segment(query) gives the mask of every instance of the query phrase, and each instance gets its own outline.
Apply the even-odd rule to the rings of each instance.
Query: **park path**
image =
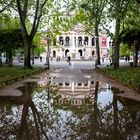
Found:
[[[51,69],[44,72],[33,76],[31,76],[31,77],[21,81],[19,81],[10,85],[5,86],[4,88],[0,89],[0,96],[20,96],[22,95],[21,91],[17,89],[19,87],[23,85],[24,85],[25,82],[39,82],[47,80],[48,77],[52,78],[56,82],[85,82],[88,80],[92,80],[102,82],[107,84],[111,87],[115,87],[123,91],[125,91],[121,94],[118,95],[120,96],[140,101],[140,95],[136,93],[131,89],[125,86],[114,80],[109,78],[101,73],[97,70],[95,70],[95,64],[92,62],[84,62],[80,61],[82,62],[72,62],[72,65],[70,65],[66,62],[60,63],[62,62],[52,64],[50,68]]]

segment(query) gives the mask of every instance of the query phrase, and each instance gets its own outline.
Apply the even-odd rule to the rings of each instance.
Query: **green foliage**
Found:
[[[121,38],[122,42],[125,42],[123,43],[130,45],[128,46],[133,46],[134,40],[137,40],[140,44],[140,37],[139,39],[140,35],[140,29],[138,30],[134,29],[136,30],[132,29],[128,29],[125,33]]]
[[[85,0],[87,1],[82,1],[82,2],[78,4],[79,8],[76,13],[75,19],[75,23],[82,23],[85,29],[85,32],[90,33],[88,34],[94,35],[93,32],[93,31],[97,25],[99,25],[101,22],[103,17],[105,17],[104,15],[104,11],[103,13],[105,6],[105,0],[101,0],[97,1],[98,0],[93,1],[87,0],[89,1]]]
[[[36,55],[38,56],[45,51],[45,48],[43,44],[42,43],[42,34],[41,33],[37,33],[34,38],[33,40],[33,44],[35,56]]]
[[[32,72],[37,70],[37,68],[31,69],[26,69],[19,67],[1,67],[0,70],[0,85],[3,85],[4,81],[17,77],[24,76],[22,75],[32,74]]]
[[[1,37],[0,44],[0,50],[4,50],[7,51],[5,50],[15,49],[19,47],[21,47],[22,42],[22,38],[20,29],[10,29],[8,30],[0,30],[0,39]]]
[[[20,24],[18,20],[18,18],[13,18],[6,14],[4,14],[0,16],[0,30],[2,30],[15,29],[20,28]]]
[[[10,11],[11,13],[11,8],[10,7],[14,2],[14,0],[0,0],[0,13],[3,14],[6,10],[6,13],[11,14]]]
[[[128,5],[128,10],[126,16],[124,20],[124,25],[125,31],[123,35],[121,37],[121,41],[124,43],[130,45],[128,46],[133,46],[134,42],[134,40],[137,40],[140,44],[140,37],[139,39],[140,33],[140,15],[139,17],[140,13],[140,5],[134,2],[131,2],[131,5]]]
[[[21,47],[22,43],[22,38],[20,29],[20,25],[18,19],[16,18],[12,18],[8,16],[10,15],[4,14],[0,16],[0,39],[1,37],[0,44],[0,50],[7,51],[11,49],[11,50],[13,49],[17,49],[15,48]]]
[[[128,56],[132,53],[132,49],[131,46],[126,45],[128,44],[120,44],[120,56]]]
[[[140,5],[136,3],[133,1],[132,0],[130,5],[128,5],[127,9],[129,10],[127,12],[124,20],[126,28],[132,30],[140,30],[140,23],[139,25],[140,21],[140,15],[139,17],[140,13]]]
[[[124,84],[132,88],[138,92],[140,93],[140,68],[133,68],[125,67],[121,67],[119,68],[114,70],[113,68],[107,68],[103,69],[103,73],[104,72],[108,75],[119,81]]]

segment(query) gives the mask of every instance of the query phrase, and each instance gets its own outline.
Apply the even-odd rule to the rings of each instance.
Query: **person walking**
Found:
[[[69,65],[71,65],[71,61],[70,63],[71,60],[71,57],[69,55],[68,58]]]

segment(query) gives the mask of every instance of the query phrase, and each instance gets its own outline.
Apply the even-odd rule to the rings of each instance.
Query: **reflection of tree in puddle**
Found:
[[[36,86],[36,83],[28,82],[29,83],[25,83],[25,84],[23,87],[19,87],[19,91],[20,89],[23,93],[22,97],[9,97],[8,99],[12,100],[12,103],[16,104],[17,100],[20,100],[20,105],[22,102],[23,106],[22,110],[21,111],[21,106],[16,107],[16,106],[13,109],[13,104],[9,105],[8,102],[4,107],[6,110],[8,106],[10,108],[4,112],[1,107],[1,112],[3,112],[3,116],[0,117],[0,121],[2,122],[0,127],[2,131],[1,132],[0,138],[3,139],[12,140],[10,139],[15,139],[15,135],[17,140],[40,140],[41,138],[40,134],[41,135],[43,134],[45,139],[49,139],[48,138],[45,131],[43,130],[43,126],[40,118],[40,114],[39,114],[33,101],[32,100],[32,93],[33,93]],[[20,121],[20,117],[19,113],[21,113],[21,123]],[[13,120],[10,119],[13,117]],[[5,119],[6,117],[7,119],[7,120]],[[19,104],[19,101],[18,102]],[[16,122],[17,121],[19,122]]]
[[[101,88],[99,82],[94,82],[94,89],[89,95],[85,94],[86,98],[85,97],[86,101],[80,104],[76,104],[71,102],[65,102],[65,104],[57,104],[56,101],[61,99],[65,96],[56,93],[52,93],[49,85],[45,86],[45,88],[35,90],[36,84],[34,83],[26,83],[29,85],[19,89],[25,94],[22,98],[23,106],[22,110],[17,107],[20,111],[17,113],[10,112],[10,108],[4,112],[0,119],[0,121],[4,120],[8,114],[12,113],[6,128],[1,131],[3,129],[0,129],[0,136],[5,133],[6,136],[7,132],[3,130],[10,129],[9,132],[15,136],[18,131],[17,139],[45,140],[49,138],[51,140],[83,140],[81,139],[90,140],[103,140],[101,139],[114,140],[139,139],[138,136],[140,128],[140,113],[139,109],[140,105],[139,104],[136,108],[135,104],[130,110],[130,106],[128,109],[128,102],[126,105],[126,101],[124,98],[123,100],[117,97],[119,90],[105,89]],[[10,119],[13,118],[20,118],[19,113],[22,114],[21,121],[18,119],[15,123],[10,123]],[[104,99],[109,95],[109,100]],[[104,105],[103,105],[102,101],[106,101]],[[104,96],[103,100],[99,99]],[[65,92],[61,92],[62,94],[66,94]],[[79,97],[79,93],[75,95]],[[72,99],[76,98],[74,95]],[[47,138],[46,132],[49,136]]]
[[[114,139],[118,140],[133,139],[139,139],[140,121],[140,111],[137,107],[137,110],[128,110],[118,99],[117,94],[121,93],[120,92],[119,89],[110,89],[109,92],[111,92],[111,96],[112,96],[110,101],[106,102],[106,105],[102,106],[100,101],[99,100],[99,95],[101,94],[101,90],[99,87],[99,82],[95,82],[95,89],[91,95],[90,93],[90,98],[87,105],[85,101],[84,104],[78,104],[80,105],[74,104],[70,104],[70,102],[65,101],[61,104],[55,104],[58,109],[59,107],[59,110],[63,110],[61,113],[61,115],[65,114],[65,118],[61,118],[63,122],[63,123],[59,120],[56,122],[60,122],[59,126],[63,126],[63,130],[65,126],[65,133],[62,135],[67,134],[64,136],[67,140],[68,138],[77,139],[87,139],[91,140],[93,139],[97,140],[104,139],[110,139],[110,140]],[[108,94],[106,90],[104,88],[103,90],[104,94]],[[140,104],[139,102],[139,106],[140,108]],[[58,132],[62,134],[62,132]]]
[[[34,106],[34,102],[32,100],[32,94],[36,85],[36,83],[33,83],[30,82],[26,83],[26,85],[19,89],[23,92],[24,98],[22,113],[21,122],[18,132],[17,140],[28,139],[40,140],[40,135],[42,132],[47,140],[48,138],[45,131],[43,129],[43,125],[40,118],[40,115],[37,110],[35,104]],[[28,115],[29,111],[30,108],[32,112],[33,118],[32,117],[33,121],[32,119],[33,122],[31,122],[31,119],[29,122],[29,118],[30,116]],[[33,126],[32,124],[33,123]]]

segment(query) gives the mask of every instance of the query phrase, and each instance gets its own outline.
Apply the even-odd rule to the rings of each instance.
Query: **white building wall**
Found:
[[[83,57],[85,57],[85,59],[91,59],[91,58],[93,59],[96,55],[96,50],[95,46],[92,46],[92,38],[94,37],[85,33],[84,32],[83,28],[82,28],[81,24],[76,26],[75,27],[73,30],[66,32],[62,32],[62,34],[58,36],[56,36],[57,43],[57,46],[61,47],[60,48],[60,49],[53,47],[53,49],[51,49],[51,55],[52,54],[53,54],[52,52],[55,51],[56,51],[56,57],[60,57],[62,58],[66,56],[66,50],[70,50],[69,51],[68,55],[69,54],[71,55],[73,59],[81,59],[80,56],[79,50],[81,50],[82,56]],[[107,54],[107,45],[106,47],[102,47],[102,37],[106,37],[106,34],[104,33],[100,33],[99,40],[100,51],[100,55],[101,57],[106,54]],[[80,46],[78,45],[79,41],[78,42],[78,37],[82,36],[80,37],[82,37],[82,46]],[[63,41],[64,45],[60,45],[59,41],[59,37],[63,36],[61,37],[63,37]],[[67,36],[70,38],[69,43],[71,45],[67,46],[66,45],[66,39]],[[86,45],[84,44],[84,40],[87,35],[88,39],[88,44]],[[93,57],[92,53],[94,50],[95,55]],[[95,43],[94,43],[95,45],[97,44]],[[85,48],[85,53],[84,51]],[[62,51],[63,50],[65,51]]]

